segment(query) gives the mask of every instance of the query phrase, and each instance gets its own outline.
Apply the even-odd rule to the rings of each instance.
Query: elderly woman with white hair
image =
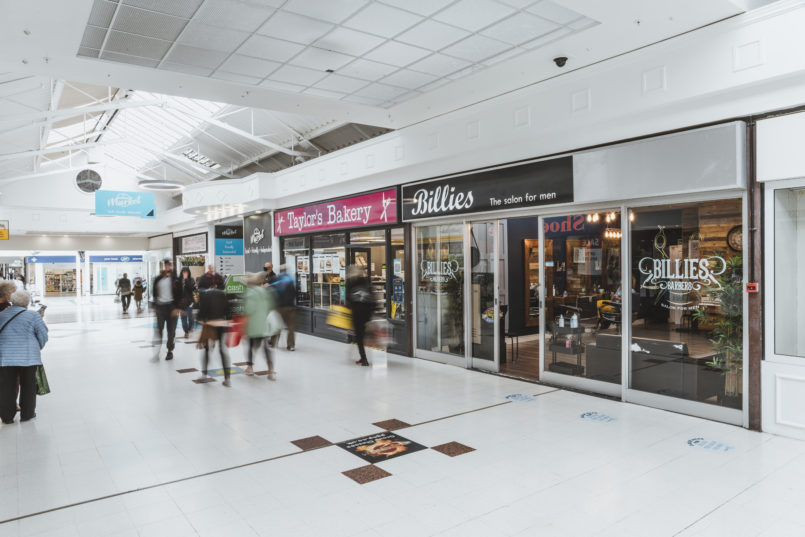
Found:
[[[20,379],[20,397],[21,421],[27,421],[35,417],[36,397],[37,393],[35,377],[36,368],[41,364],[41,351],[48,339],[48,329],[39,313],[28,309],[31,297],[27,291],[15,291],[10,297],[11,305],[0,312],[0,418],[4,424],[12,424],[17,411],[16,402],[16,381]]]

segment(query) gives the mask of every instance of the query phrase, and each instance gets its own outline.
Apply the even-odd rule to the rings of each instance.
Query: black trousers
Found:
[[[218,343],[225,379],[230,379],[229,364],[229,358],[226,349],[226,345],[225,341],[227,332],[227,328],[221,327],[215,327],[218,337]],[[204,344],[203,365],[202,374],[207,375],[209,363],[209,358],[211,342],[208,339]]]
[[[361,360],[364,363],[368,362],[365,349],[366,324],[370,321],[372,312],[370,307],[368,307],[362,304],[359,305],[355,304],[352,309],[352,316],[354,335],[354,339],[357,344]]]
[[[175,346],[175,335],[178,319],[178,317],[173,315],[173,304],[162,305],[157,303],[156,307],[157,321],[157,325],[155,337],[155,343],[161,347],[163,330],[167,324],[167,347],[168,351],[172,351]]]
[[[35,376],[36,366],[21,367],[9,366],[0,368],[0,419],[5,422],[12,421],[16,414],[16,382],[19,375],[20,381],[20,396],[21,420],[31,419],[34,415],[36,404],[36,387]]]
[[[270,371],[274,371],[274,362],[272,358],[270,347],[270,337],[258,337],[256,338],[249,338],[248,363],[249,367],[254,365],[254,356],[258,353],[261,346],[265,355],[269,370]]]
[[[121,295],[121,302],[123,310],[125,311],[129,308],[131,300],[131,295]]]

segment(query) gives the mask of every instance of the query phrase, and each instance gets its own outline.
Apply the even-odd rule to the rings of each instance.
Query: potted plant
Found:
[[[722,405],[739,409],[741,405],[742,383],[743,330],[743,269],[741,256],[735,256],[726,260],[726,269],[717,280],[721,287],[710,294],[720,307],[720,314],[709,314],[705,308],[700,307],[693,314],[693,320],[700,325],[708,324],[713,326],[709,336],[715,356],[708,366],[721,372],[724,379],[724,388],[718,399]]]

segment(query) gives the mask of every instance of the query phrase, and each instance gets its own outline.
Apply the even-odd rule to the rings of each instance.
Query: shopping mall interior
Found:
[[[805,264],[805,126],[805,0],[178,0],[41,0],[0,5],[0,537],[113,536],[681,536],[803,536],[805,460]]]

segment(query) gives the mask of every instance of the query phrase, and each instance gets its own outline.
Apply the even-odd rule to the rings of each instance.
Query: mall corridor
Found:
[[[805,442],[550,387],[374,351],[370,353],[371,369],[354,366],[355,347],[307,336],[299,337],[297,352],[278,350],[277,381],[235,373],[230,390],[217,383],[194,384],[201,353],[180,338],[174,361],[151,362],[152,318],[53,323],[44,356],[53,392],[40,398],[35,421],[0,426],[0,537],[75,535],[369,536],[470,535],[644,536],[649,526],[651,536],[799,535],[805,516],[798,506],[805,498]],[[403,455],[358,456],[337,444],[384,432],[388,427],[406,443]],[[232,348],[233,362],[240,362],[241,348]]]

